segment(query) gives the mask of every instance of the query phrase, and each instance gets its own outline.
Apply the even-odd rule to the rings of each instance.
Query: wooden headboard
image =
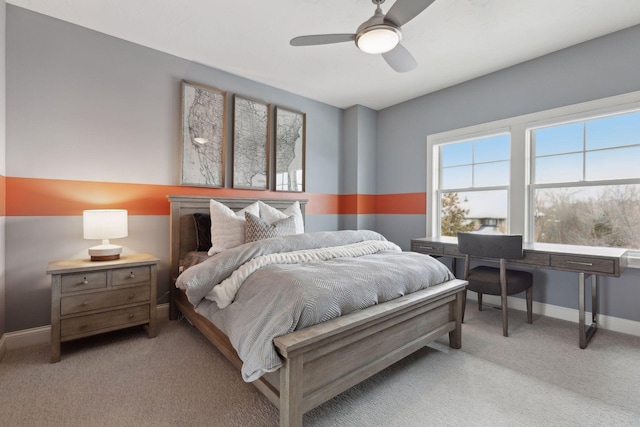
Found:
[[[174,288],[173,283],[179,272],[179,268],[186,254],[196,249],[196,237],[194,220],[192,214],[197,213],[209,213],[209,201],[213,199],[227,206],[234,211],[240,210],[259,200],[279,210],[284,210],[297,200],[299,201],[301,210],[304,218],[307,199],[267,199],[245,198],[228,198],[201,196],[192,196],[170,195],[167,197],[171,204],[170,217],[170,271],[171,277],[170,288]]]

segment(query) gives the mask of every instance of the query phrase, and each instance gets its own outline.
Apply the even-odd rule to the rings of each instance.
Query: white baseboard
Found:
[[[51,332],[51,325],[38,327],[4,334],[0,340],[0,360],[2,359],[3,351],[16,349],[39,344],[50,344]],[[159,319],[169,318],[169,303],[159,304],[157,306],[156,312]]]
[[[598,313],[597,322],[598,328],[627,334],[636,336],[640,336],[640,322],[599,314]],[[533,301],[533,313],[562,320],[578,323],[579,314],[578,310],[547,304],[537,302]],[[526,300],[522,298],[508,297],[508,307],[517,310],[526,311]],[[483,294],[483,304],[489,304],[501,307],[500,296],[488,295]],[[477,294],[474,292],[468,292],[468,300],[477,301]],[[585,315],[587,326],[591,321],[591,312],[586,312]]]
[[[162,319],[165,320],[169,318],[170,308],[170,304],[168,303],[162,303],[164,304],[159,304],[158,303],[156,312],[157,312],[158,319]]]
[[[11,350],[39,344],[50,343],[51,328],[50,325],[39,327],[12,332],[5,333],[7,350]]]
[[[5,334],[4,333],[1,337],[0,335],[0,362],[1,362],[7,349]]]

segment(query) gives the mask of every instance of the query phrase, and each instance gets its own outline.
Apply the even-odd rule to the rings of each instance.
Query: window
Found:
[[[640,91],[613,97],[439,133],[427,136],[427,200],[428,206],[427,236],[452,236],[466,227],[481,231],[504,232],[524,235],[525,241],[629,248],[632,256],[640,258]]]
[[[533,209],[531,213],[532,240],[538,242],[617,247],[640,249],[640,111],[620,114],[539,128],[531,129],[532,166],[531,191]]]
[[[507,228],[507,199],[510,171],[510,138],[508,134],[500,134],[439,145],[438,160],[439,165],[438,194],[440,234],[444,236],[456,236],[459,231],[505,232]]]

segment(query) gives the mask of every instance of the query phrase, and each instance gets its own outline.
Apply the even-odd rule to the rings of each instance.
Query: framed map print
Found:
[[[210,87],[192,82],[182,81],[182,112],[181,173],[181,185],[189,185],[211,187],[223,187],[225,172],[225,137],[226,107],[226,92]]]
[[[275,144],[275,191],[288,191],[305,192],[305,180],[306,116],[304,113],[294,111],[279,107],[276,107]]]
[[[233,154],[233,188],[255,189],[268,190],[269,162],[270,105],[265,103],[234,94]]]

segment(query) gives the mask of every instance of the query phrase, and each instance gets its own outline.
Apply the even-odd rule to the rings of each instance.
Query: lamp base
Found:
[[[90,258],[91,261],[103,261],[116,260],[120,258],[120,254],[115,255],[97,256],[93,256],[93,254]]]
[[[119,259],[122,251],[122,247],[118,245],[105,244],[107,245],[99,245],[89,248],[88,252],[91,258],[91,261],[106,261]]]

